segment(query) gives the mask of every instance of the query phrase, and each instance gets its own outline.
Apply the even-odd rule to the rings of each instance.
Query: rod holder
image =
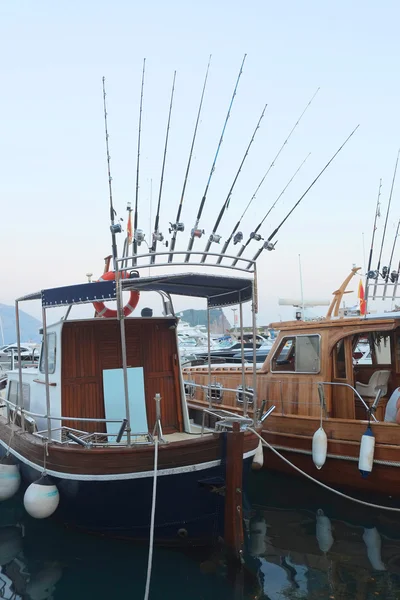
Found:
[[[260,419],[260,420],[262,424],[275,409],[276,408],[275,405],[273,405],[262,415]]]
[[[67,437],[72,441],[83,447],[88,448],[90,447],[90,443],[87,442],[83,440],[77,436],[73,434],[74,433],[68,431],[66,434],[66,438]]]
[[[121,440],[124,433],[126,429],[127,425],[128,422],[126,418],[124,418],[121,424],[118,434],[116,438],[116,441],[118,444]]]

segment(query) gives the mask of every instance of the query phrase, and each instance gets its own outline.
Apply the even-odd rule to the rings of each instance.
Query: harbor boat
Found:
[[[47,516],[40,495],[42,473],[50,477],[55,499],[60,497],[56,514],[65,524],[104,534],[145,539],[149,534],[154,478],[158,479],[155,517],[155,537],[161,541],[186,541],[196,543],[222,533],[227,454],[225,432],[231,430],[235,421],[243,430],[243,472],[249,469],[259,441],[248,428],[254,421],[247,416],[219,412],[215,429],[194,426],[189,418],[180,366],[177,339],[177,322],[170,294],[206,297],[209,307],[219,306],[222,296],[225,306],[252,299],[252,278],[218,276],[193,273],[138,277],[138,268],[133,271],[125,269],[118,285],[113,273],[103,275],[103,281],[43,290],[18,299],[16,303],[17,319],[21,302],[39,300],[43,306],[43,343],[38,367],[10,370],[4,403],[8,410],[0,419],[0,442],[2,453],[9,458],[2,466],[3,470],[18,464],[23,480],[35,487],[37,495],[26,506],[33,516]],[[149,291],[157,291],[163,298],[163,316],[125,316]],[[98,315],[104,306],[104,300],[118,299],[119,310],[108,309],[108,318],[73,319],[77,304],[94,303]],[[47,314],[53,307],[67,306],[65,317],[53,323],[48,322]],[[130,293],[128,312],[122,306],[122,291]],[[2,493],[7,495],[7,481],[2,479]],[[152,314],[152,310],[144,309],[142,314]],[[50,503],[48,512],[55,507]]]
[[[398,398],[400,390],[400,314],[396,312],[362,314],[357,316],[339,316],[340,303],[350,281],[359,269],[355,267],[334,295],[326,317],[315,321],[306,322],[297,320],[272,324],[280,331],[264,363],[253,370],[253,364],[245,365],[245,385],[238,365],[216,365],[211,368],[213,385],[222,389],[212,404],[228,411],[241,411],[243,406],[243,389],[252,390],[256,378],[256,395],[265,407],[276,407],[263,425],[262,435],[268,447],[264,449],[264,466],[269,469],[299,475],[298,469],[317,480],[336,488],[346,488],[362,492],[384,494],[400,500],[400,443],[399,433],[400,415]],[[203,366],[184,368],[185,380],[202,384],[207,376]],[[189,405],[195,408],[204,405],[204,398],[193,388]],[[377,284],[385,286],[385,298],[396,294],[397,284],[396,280]],[[222,391],[223,386],[236,391],[226,393]],[[379,288],[373,294],[379,298]]]

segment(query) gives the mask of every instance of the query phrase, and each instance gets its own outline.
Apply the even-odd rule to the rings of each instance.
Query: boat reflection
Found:
[[[271,473],[263,475],[263,484],[257,472],[257,493],[253,504],[254,512],[248,524],[250,540],[248,549],[251,560],[259,560],[258,567],[263,586],[265,600],[319,600],[331,598],[338,600],[367,600],[380,597],[386,600],[398,600],[400,596],[400,519],[396,513],[368,510],[357,505],[341,501],[329,494],[322,494],[311,485],[304,483],[300,486],[292,478]],[[264,490],[263,498],[260,503],[260,489]]]

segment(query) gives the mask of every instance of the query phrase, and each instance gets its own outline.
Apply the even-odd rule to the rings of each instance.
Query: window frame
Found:
[[[56,370],[57,360],[57,336],[56,332],[49,332],[47,335],[47,344],[49,350],[49,342],[50,336],[54,336],[55,341],[54,344],[54,357],[53,368],[48,370],[48,374],[54,374]],[[44,346],[42,341],[42,344],[39,365],[39,372],[45,375],[44,363],[45,359]],[[49,362],[49,352],[48,354],[48,364]]]
[[[311,374],[318,375],[321,371],[321,335],[318,333],[313,333],[311,334],[299,334],[289,335],[282,337],[281,341],[277,349],[271,358],[270,367],[271,373],[288,374]],[[319,361],[318,370],[312,371],[296,371],[296,339],[299,337],[317,337],[319,342],[318,351]],[[273,367],[274,360],[276,359],[278,351],[282,348],[282,342],[285,340],[289,340],[294,338],[295,348],[295,370],[275,370]]]

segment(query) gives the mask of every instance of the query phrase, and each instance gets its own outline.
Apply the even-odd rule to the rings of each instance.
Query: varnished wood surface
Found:
[[[65,445],[50,444],[48,448],[48,455],[46,459],[46,467],[50,470],[74,474],[114,474],[152,471],[154,466],[154,446],[148,446],[101,448],[83,448],[75,444]],[[203,463],[220,459],[223,454],[220,434],[213,434],[209,436],[195,436],[191,439],[159,445],[159,469],[173,468]],[[11,438],[11,448],[42,468],[45,448],[43,442],[37,437],[27,433],[22,433],[20,429],[7,423],[5,418],[0,417],[0,439],[8,445]],[[258,439],[252,432],[246,432],[244,436],[244,453],[254,450],[258,444]]]
[[[115,369],[122,368],[122,362],[119,321],[113,319],[96,319],[96,320],[64,322],[62,333],[62,416],[90,418],[105,418],[102,371],[106,369]],[[181,398],[181,390],[174,369],[174,363],[177,359],[177,347],[174,327],[175,319],[153,319],[125,319],[125,330],[128,367],[143,367],[144,373],[146,406],[149,430],[153,429],[155,421],[155,393],[161,393],[161,410],[164,432],[182,431]],[[104,423],[83,423],[72,419],[64,423],[68,426],[93,432],[102,432],[106,431]]]

